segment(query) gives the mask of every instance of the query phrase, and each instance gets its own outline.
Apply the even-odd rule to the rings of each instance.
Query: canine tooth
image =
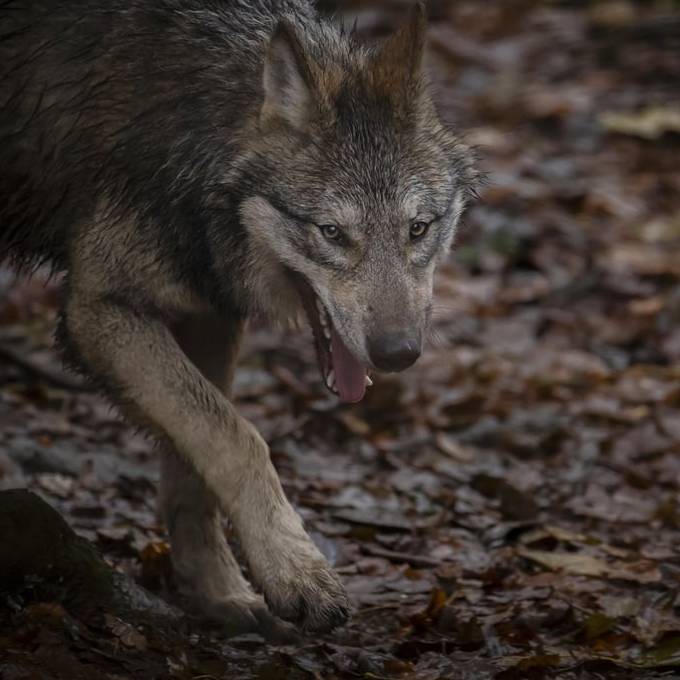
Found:
[[[335,375],[334,370],[331,370],[328,375],[326,379],[326,383],[329,388],[333,389],[335,385]]]
[[[366,386],[370,387],[374,384],[371,378],[367,375],[366,374],[365,381]]]
[[[324,325],[323,329],[325,337],[329,340],[331,339],[331,333],[330,328],[326,325]]]

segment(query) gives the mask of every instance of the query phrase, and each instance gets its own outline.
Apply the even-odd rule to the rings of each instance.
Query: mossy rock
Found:
[[[134,614],[136,619],[176,619],[181,616],[180,612],[145,590],[124,575],[116,572],[107,564],[93,545],[75,533],[60,514],[36,494],[25,490],[0,491],[0,594],[25,601],[42,601],[59,602],[73,612],[85,615],[105,610],[127,615]]]

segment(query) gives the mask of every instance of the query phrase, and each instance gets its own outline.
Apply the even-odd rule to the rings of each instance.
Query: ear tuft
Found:
[[[417,2],[410,11],[409,19],[394,35],[389,38],[378,52],[375,59],[375,69],[380,79],[391,88],[398,90],[402,94],[418,82],[422,71],[427,29],[427,12],[424,2]]]
[[[311,114],[313,97],[313,85],[311,72],[300,38],[291,22],[284,18],[279,23],[269,43],[265,60],[263,78],[264,99],[260,118],[266,122],[276,120],[282,121],[296,129],[303,129]]]

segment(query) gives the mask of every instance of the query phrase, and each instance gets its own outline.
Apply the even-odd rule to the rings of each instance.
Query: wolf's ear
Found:
[[[302,129],[309,119],[313,106],[315,85],[311,67],[300,38],[292,24],[286,19],[281,19],[269,43],[265,60],[263,78],[264,99],[261,114],[261,121],[267,122],[279,119],[296,129]]]
[[[422,72],[427,28],[427,14],[424,2],[417,2],[411,10],[409,19],[396,33],[387,40],[377,52],[374,58],[374,69],[379,82],[396,94],[405,95],[415,86],[419,84]]]

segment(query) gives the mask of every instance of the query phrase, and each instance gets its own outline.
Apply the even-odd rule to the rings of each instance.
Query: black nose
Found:
[[[369,340],[368,350],[372,362],[377,369],[389,372],[396,372],[404,370],[413,364],[421,354],[421,340],[419,336],[400,333],[392,333],[377,336]]]

